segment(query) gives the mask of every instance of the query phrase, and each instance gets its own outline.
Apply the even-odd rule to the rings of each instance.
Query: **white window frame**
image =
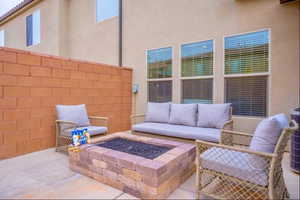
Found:
[[[29,47],[35,46],[41,43],[41,13],[40,8],[29,15],[28,14],[25,18],[25,30],[27,26],[27,22],[26,18],[31,15],[32,17],[32,44],[27,46],[27,31],[26,34],[25,33],[26,37],[25,39],[26,41],[26,46]]]
[[[271,96],[271,81],[272,75],[271,70],[272,72],[271,57],[271,28],[262,28],[264,29],[260,29],[252,31],[239,33],[228,35],[224,35],[223,38],[223,69],[222,67],[223,73],[224,93],[223,99],[223,103],[225,103],[226,93],[226,78],[241,77],[265,76],[267,76],[267,91],[266,95],[267,99],[266,112],[266,116],[254,116],[238,115],[234,115],[234,117],[241,118],[263,119],[264,118],[270,116]],[[229,37],[242,35],[252,33],[260,32],[261,31],[268,31],[268,72],[261,72],[242,74],[243,73],[235,74],[226,74],[225,71],[225,38]]]
[[[156,48],[148,49],[145,50],[146,64],[146,98],[148,103],[149,101],[149,86],[148,88],[149,82],[169,81],[171,81],[172,85],[171,91],[172,89],[172,95],[171,100],[173,103],[174,99],[174,78],[175,80],[174,73],[174,46],[169,45],[171,46],[160,47]],[[171,59],[172,63],[171,70],[171,77],[169,78],[148,78],[148,51],[161,49],[165,49],[163,48],[171,48]]]
[[[183,101],[183,80],[187,80],[204,79],[212,79],[213,85],[212,90],[213,88],[212,95],[213,93],[212,99],[212,103],[214,103],[216,102],[215,93],[216,89],[215,68],[216,55],[215,48],[215,39],[205,39],[206,40],[201,40],[189,42],[182,43],[180,44],[179,53],[179,86],[180,90],[179,94],[180,96],[179,100],[181,104]],[[210,41],[211,40],[213,43],[213,65],[212,67],[213,71],[212,75],[202,76],[182,76],[182,45],[197,43],[208,41]]]
[[[4,30],[0,30],[0,47],[4,47],[5,45],[5,30],[3,29]]]

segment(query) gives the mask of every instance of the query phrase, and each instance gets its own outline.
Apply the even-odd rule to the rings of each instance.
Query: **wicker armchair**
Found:
[[[273,153],[258,152],[244,147],[240,145],[236,146],[233,138],[236,137],[250,138],[254,135],[234,131],[224,130],[222,132],[221,144],[219,144],[196,140],[197,151],[197,155],[196,159],[197,165],[196,183],[197,187],[197,199],[201,198],[199,194],[218,199],[285,199],[289,197],[284,181],[281,163],[284,151],[290,136],[298,127],[296,122],[292,121],[290,127],[283,129],[276,145]]]
[[[76,123],[70,121],[56,120],[56,151],[60,151],[65,153],[69,152],[67,150],[68,144],[69,146],[72,142],[72,140],[71,136],[66,136],[68,135],[63,133],[67,130],[64,130],[63,125],[68,125],[68,130],[71,130],[75,128],[90,128],[88,127],[82,127],[80,126]],[[91,126],[89,127],[108,127],[108,118],[106,117],[102,117],[90,116],[88,117],[91,123]],[[100,134],[93,134],[91,135],[91,139],[92,139],[100,135],[104,135],[107,134],[107,129],[106,131]]]
[[[61,151],[67,153],[67,149],[68,145],[72,143],[71,133],[73,129],[78,128],[86,128],[90,134],[92,138],[97,136],[106,134],[108,130],[108,118],[104,117],[100,117],[88,116],[86,107],[83,103],[82,105],[56,105],[56,108],[58,120],[56,120],[56,151]]]

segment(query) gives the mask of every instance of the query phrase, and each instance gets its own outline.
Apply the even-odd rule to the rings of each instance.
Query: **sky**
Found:
[[[24,0],[0,0],[0,16],[1,16],[7,12],[9,10],[14,7],[18,4]]]

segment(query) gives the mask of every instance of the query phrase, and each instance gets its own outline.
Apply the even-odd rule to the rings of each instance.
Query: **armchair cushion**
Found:
[[[189,126],[196,126],[196,121],[197,105],[195,104],[171,104],[171,110],[169,123],[174,124],[184,125]]]
[[[226,122],[230,120],[230,108],[231,104],[198,104],[198,121],[197,126],[205,128],[217,128],[221,129],[225,123]]]
[[[80,127],[80,129],[88,128],[86,129],[88,129],[88,133],[92,136],[104,134],[107,132],[107,127],[95,126],[83,126],[85,127]],[[62,131],[62,135],[67,137],[71,137],[71,133],[73,129],[74,128],[70,128],[68,129],[64,129],[66,130]]]
[[[277,120],[282,130],[283,129],[289,127],[289,122],[285,114],[281,113],[282,114],[278,114],[271,117],[269,118],[275,119]]]
[[[78,124],[78,126],[89,126],[90,124],[90,123],[86,109],[86,107],[83,103],[82,105],[56,105],[57,116],[59,120],[68,121],[74,122]],[[62,129],[70,128],[70,126],[62,124]]]
[[[169,119],[170,111],[170,103],[150,103],[150,102],[148,103],[147,112],[145,118],[145,122],[153,122],[164,123],[168,123]]]
[[[253,162],[252,157],[255,156],[249,154],[240,152],[216,147],[212,147],[200,155],[201,167],[228,175],[234,177],[257,184],[264,186],[268,185],[268,176],[265,170],[266,165],[263,169],[258,169],[252,166]]]
[[[261,121],[258,125],[256,129],[253,137],[250,144],[250,149],[257,151],[265,152],[269,153],[273,153],[278,140],[280,136],[282,130],[278,121],[274,118],[270,117]]]

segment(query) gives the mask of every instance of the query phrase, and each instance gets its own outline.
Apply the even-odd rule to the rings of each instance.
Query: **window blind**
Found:
[[[262,31],[240,35],[228,37],[225,38],[225,74],[243,74],[264,72],[268,72],[269,60],[269,32],[266,30]]]
[[[212,103],[213,101],[213,79],[192,79],[190,80],[183,80],[182,83],[182,103]]]
[[[172,81],[149,81],[148,84],[148,98],[149,102],[171,102],[172,100]]]
[[[170,47],[168,48],[164,48],[152,50],[149,50],[147,53],[148,74],[148,78],[150,79],[157,78],[168,78],[172,77],[172,48]]]
[[[181,55],[182,53],[181,60],[182,64],[181,65],[181,72],[183,77],[200,76],[212,75],[213,73],[213,41],[211,40],[207,40],[209,41],[204,41],[195,43],[187,44],[181,46]]]
[[[225,101],[228,103],[232,103],[233,110],[233,114],[236,115],[257,116],[261,116],[263,117],[267,115],[267,76],[255,76],[251,77],[245,77],[225,78],[225,86],[226,94]]]

